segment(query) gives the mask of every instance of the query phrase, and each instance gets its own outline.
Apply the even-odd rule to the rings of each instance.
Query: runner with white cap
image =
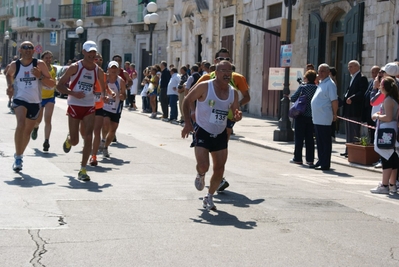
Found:
[[[83,45],[82,51],[83,59],[71,65],[65,73],[60,79],[56,88],[63,94],[68,94],[68,110],[67,110],[69,129],[69,133],[63,145],[64,152],[68,153],[72,147],[77,145],[79,141],[79,131],[80,121],[84,122],[82,131],[83,135],[84,143],[82,154],[81,168],[78,175],[78,180],[89,181],[90,179],[86,172],[86,167],[90,154],[91,150],[95,111],[95,101],[94,86],[97,80],[98,80],[101,90],[103,98],[105,95],[105,84],[103,79],[97,78],[105,76],[103,70],[97,66],[95,62],[97,51],[97,46],[95,42],[91,41],[86,41]],[[69,88],[64,85],[69,83]],[[105,103],[108,100],[104,99]]]

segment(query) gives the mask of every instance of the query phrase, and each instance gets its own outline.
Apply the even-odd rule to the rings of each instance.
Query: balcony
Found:
[[[61,25],[59,21],[51,17],[46,17],[44,18],[43,18],[39,21],[28,21],[29,31],[39,32],[44,31],[53,31],[59,29],[60,29]]]
[[[12,7],[1,7],[0,10],[0,18],[5,19],[5,18],[9,18],[13,17],[13,12]]]
[[[99,1],[95,2],[88,2],[86,5],[86,17],[108,18],[114,16],[114,5],[113,1]]]
[[[25,15],[24,17],[15,17],[11,18],[10,23],[10,27],[14,30],[20,31],[27,30],[29,28],[29,24],[30,22],[26,20],[26,19]]]
[[[58,17],[61,22],[73,22],[77,20],[78,19],[83,19],[85,18],[84,5],[70,4],[72,5],[61,5],[59,6],[59,10]]]

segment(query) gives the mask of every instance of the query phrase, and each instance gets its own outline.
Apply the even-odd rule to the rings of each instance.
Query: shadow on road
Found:
[[[102,189],[112,187],[112,184],[107,184],[109,183],[100,186],[98,183],[91,181],[86,182],[82,182],[78,180],[74,177],[70,176],[66,176],[69,180],[69,186],[60,186],[63,187],[71,189],[82,189],[86,190],[90,192],[99,193],[103,191]]]
[[[118,143],[111,143],[110,147],[115,147],[121,149],[133,148],[137,148],[138,147],[134,147],[126,145],[122,143],[116,142]]]
[[[100,163],[105,164],[111,164],[119,166],[126,164],[130,164],[130,161],[125,161],[122,159],[115,158],[111,157],[107,158],[103,158]]]
[[[41,149],[36,148],[35,147],[34,152],[36,156],[40,156],[44,158],[52,158],[58,156],[56,153],[45,153],[40,150]]]
[[[216,195],[214,195],[214,199],[217,199],[221,201],[215,202],[216,205],[221,204],[231,204],[234,206],[238,207],[247,208],[251,206],[249,205],[259,204],[265,201],[265,199],[260,199],[252,200],[247,197],[244,195],[235,192],[229,191],[224,191]]]
[[[235,216],[223,211],[218,210],[214,212],[209,212],[205,210],[202,210],[202,213],[199,217],[199,219],[196,219],[190,218],[192,221],[197,223],[214,225],[219,226],[233,226],[240,229],[254,229],[257,225],[258,224],[254,221],[241,221]]]
[[[43,182],[41,180],[30,176],[31,175],[23,174],[21,171],[19,174],[18,172],[19,177],[14,177],[14,180],[10,181],[3,181],[7,184],[10,185],[14,185],[27,188],[32,187],[45,186],[55,184],[54,182],[43,184]]]

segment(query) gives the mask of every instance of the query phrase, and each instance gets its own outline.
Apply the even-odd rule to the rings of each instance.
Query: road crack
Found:
[[[35,267],[45,267],[45,265],[40,262],[42,258],[42,255],[48,251],[45,249],[45,245],[47,244],[40,236],[40,230],[28,230],[29,235],[30,235],[32,240],[34,241],[36,245],[36,249],[33,254],[33,258],[30,261],[31,265]]]

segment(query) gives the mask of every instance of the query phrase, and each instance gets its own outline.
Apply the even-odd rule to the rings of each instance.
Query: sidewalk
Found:
[[[253,116],[247,113],[243,113],[243,119],[234,125],[234,135],[231,136],[231,140],[236,140],[265,148],[287,153],[287,162],[293,158],[294,146],[294,141],[289,142],[273,141],[273,136],[274,132],[278,127],[278,121],[270,119]],[[345,151],[346,136],[341,134],[336,134],[336,142],[333,142],[331,162],[332,164],[331,168],[338,168],[340,167],[335,165],[341,165],[354,167],[379,173],[382,173],[382,169],[377,169],[372,166],[367,166],[351,163],[348,162],[347,158],[339,155]],[[141,107],[141,97],[136,97],[136,104],[138,107],[138,113],[149,117],[149,113],[140,113]],[[314,153],[317,159],[317,147]],[[159,103],[158,111],[161,110]],[[305,149],[303,149],[303,153],[305,153]]]

